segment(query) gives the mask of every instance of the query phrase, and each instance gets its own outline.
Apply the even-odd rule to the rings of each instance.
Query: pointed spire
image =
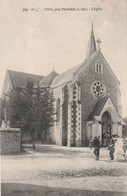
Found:
[[[93,31],[93,20],[92,22],[92,26],[91,24],[92,28],[91,30]]]
[[[93,27],[93,23],[92,21],[92,26],[91,30],[90,39],[88,45],[86,57],[87,60],[96,50],[96,44],[94,34]]]
[[[55,72],[55,66],[53,66],[53,72]]]

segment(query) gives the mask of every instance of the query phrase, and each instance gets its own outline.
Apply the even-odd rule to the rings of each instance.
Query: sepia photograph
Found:
[[[127,0],[116,0],[112,1],[108,0],[72,0],[68,1],[64,0],[26,0],[0,0],[0,84],[0,177],[1,187],[0,192],[1,196],[115,196],[127,196]]]

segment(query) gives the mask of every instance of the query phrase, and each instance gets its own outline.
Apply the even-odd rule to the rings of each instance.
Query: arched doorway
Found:
[[[109,141],[109,139],[112,133],[112,122],[110,114],[106,111],[106,113],[105,111],[102,117],[102,146],[107,146],[107,145]]]

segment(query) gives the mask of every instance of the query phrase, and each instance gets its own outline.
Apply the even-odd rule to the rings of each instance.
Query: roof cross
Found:
[[[100,50],[100,44],[102,43],[100,39],[98,37],[98,40],[96,41],[98,45],[98,50]]]

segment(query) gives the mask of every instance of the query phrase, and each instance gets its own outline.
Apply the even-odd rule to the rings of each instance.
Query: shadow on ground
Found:
[[[76,195],[81,196],[127,196],[127,192],[115,192],[105,191],[87,190],[81,190],[64,188],[49,187],[38,185],[27,184],[11,183],[3,183],[1,186],[1,196],[24,196],[22,195],[29,196],[78,196]]]
[[[32,154],[29,152],[24,148],[23,149],[22,147],[21,152],[8,154],[1,154],[6,157],[18,156],[22,156]]]
[[[68,147],[66,150],[66,147],[62,148],[59,147],[58,149],[55,145],[53,146],[54,145],[49,146],[51,145],[46,146],[48,145],[43,145],[39,144],[41,145],[36,145],[36,149],[33,150],[33,149],[28,146],[24,145],[23,144],[23,149],[25,150],[27,149],[35,152],[39,152],[45,154],[54,154],[56,153],[66,155],[72,155],[76,154],[74,155],[85,153],[83,154],[87,154],[90,152],[85,151],[83,152],[77,149],[78,148],[74,149],[75,148],[71,149],[72,148],[68,149]]]

